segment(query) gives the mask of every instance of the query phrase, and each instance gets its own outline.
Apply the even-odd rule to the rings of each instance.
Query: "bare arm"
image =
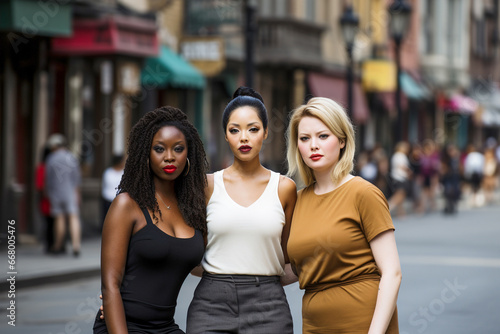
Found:
[[[120,292],[120,287],[124,276],[127,252],[135,221],[133,217],[133,200],[126,194],[121,194],[116,197],[111,206],[104,222],[102,237],[101,262],[101,277],[102,285],[103,305],[106,310],[106,323],[109,333],[128,333],[123,303]]]
[[[205,187],[205,194],[206,204],[207,206],[213,193],[214,187],[214,174],[207,174],[207,187]],[[202,277],[204,270],[201,264],[200,264],[194,268],[191,272],[192,276]],[[204,236],[205,248],[207,244],[207,235],[204,235]]]
[[[382,233],[377,236],[370,242],[370,246],[381,275],[375,310],[368,334],[385,333],[395,310],[398,294],[402,277],[399,258],[393,229]]]
[[[279,197],[282,204],[285,215],[285,224],[283,228],[281,239],[281,243],[285,260],[285,275],[281,277],[281,281],[282,285],[286,285],[294,283],[298,280],[297,276],[293,272],[290,263],[287,250],[287,246],[291,225],[291,223],[297,197],[296,185],[295,185],[294,181],[284,176],[281,176],[278,191]]]

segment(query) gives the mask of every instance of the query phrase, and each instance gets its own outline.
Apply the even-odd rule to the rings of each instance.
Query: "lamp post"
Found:
[[[397,110],[396,137],[396,141],[401,141],[403,128],[402,119],[401,94],[401,86],[400,77],[401,73],[400,54],[400,47],[405,34],[408,29],[412,10],[411,6],[403,0],[396,0],[389,6],[388,10],[391,16],[389,27],[390,32],[395,44],[395,51],[397,74],[396,82],[397,82],[395,98],[395,102]]]
[[[253,88],[254,84],[255,64],[255,42],[257,29],[256,16],[256,5],[255,0],[245,0],[244,4],[245,8],[245,79],[247,87]]]
[[[339,21],[344,41],[345,41],[348,58],[347,74],[346,78],[347,80],[347,111],[350,118],[352,119],[353,108],[354,104],[353,97],[353,57],[352,57],[354,42],[358,28],[359,24],[359,19],[351,5],[345,7],[344,11]]]

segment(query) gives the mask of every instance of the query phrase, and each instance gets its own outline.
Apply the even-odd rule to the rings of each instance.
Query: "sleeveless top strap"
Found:
[[[147,224],[148,225],[154,225],[152,221],[151,217],[147,209],[145,208],[143,208],[142,211],[145,217]]]

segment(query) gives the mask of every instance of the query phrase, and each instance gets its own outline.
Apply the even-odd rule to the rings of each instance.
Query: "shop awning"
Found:
[[[460,94],[454,94],[444,101],[444,111],[451,112],[467,114],[473,114],[478,109],[479,105],[475,100],[467,96]]]
[[[175,53],[165,46],[161,46],[159,56],[147,58],[144,68],[143,67],[141,78],[143,85],[151,87],[154,86],[161,88],[168,86],[183,88],[202,89],[205,85],[205,80],[201,73],[179,55]]]
[[[337,78],[318,73],[308,73],[308,81],[309,87],[313,95],[317,97],[325,97],[330,98],[346,108],[347,108],[347,81],[343,78]],[[365,123],[369,117],[369,110],[366,101],[365,96],[360,84],[354,81],[353,86],[353,112],[352,110],[353,120],[357,123]]]
[[[430,98],[430,92],[421,84],[416,82],[416,80],[411,77],[408,73],[402,72],[400,75],[401,88],[404,93],[408,99],[421,100]]]
[[[4,0],[0,2],[0,30],[7,31],[11,31],[18,34],[17,38],[30,38],[34,36],[65,36],[70,35],[72,31],[71,22],[71,3],[55,1],[46,1],[26,0],[22,1],[16,0]],[[16,36],[11,35],[10,37],[15,39]]]
[[[137,17],[114,14],[112,15],[96,18],[74,19],[73,24],[73,34],[68,38],[59,37],[51,39],[52,52],[56,54],[69,56],[74,55],[80,56],[85,55],[111,55],[120,54],[138,57],[156,56],[158,53],[158,48],[157,27],[155,21]]]

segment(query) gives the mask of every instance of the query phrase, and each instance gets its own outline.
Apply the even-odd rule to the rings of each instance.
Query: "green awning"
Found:
[[[403,71],[400,76],[401,88],[407,97],[410,99],[420,100],[429,98],[430,94],[426,87],[416,82],[410,75]]]
[[[0,30],[18,33],[20,37],[29,38],[33,36],[67,36],[72,33],[71,8],[70,2],[50,1],[22,0],[2,0],[0,3]]]
[[[144,86],[163,88],[169,86],[180,88],[202,89],[205,85],[205,80],[202,74],[195,68],[179,55],[175,53],[165,46],[161,46],[159,56],[147,58],[146,62],[141,74],[141,79]]]

